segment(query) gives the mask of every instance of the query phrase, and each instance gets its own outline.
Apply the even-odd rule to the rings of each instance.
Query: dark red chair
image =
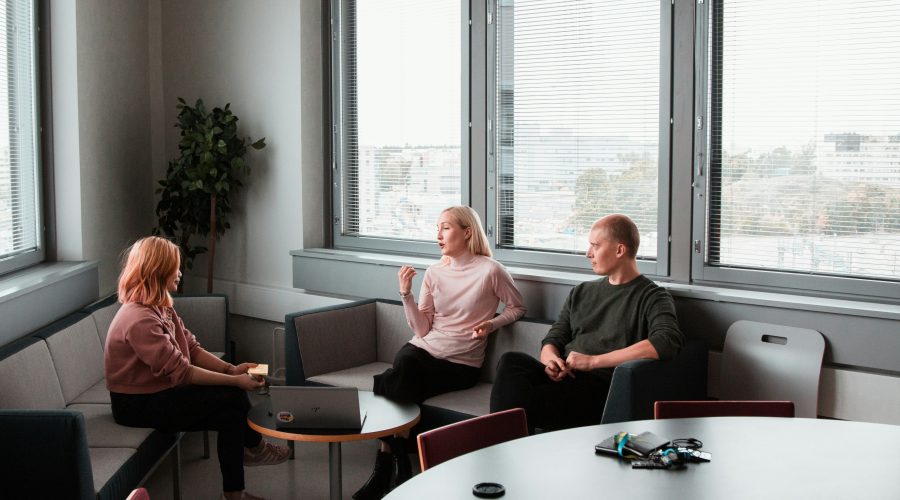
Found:
[[[429,468],[461,455],[507,441],[527,436],[528,430],[525,411],[520,407],[489,414],[454,423],[419,434],[417,438],[421,469],[423,472]]]
[[[655,401],[654,406],[654,419],[724,416],[743,416],[794,417],[794,403],[790,401],[713,400],[702,400],[698,401]]]

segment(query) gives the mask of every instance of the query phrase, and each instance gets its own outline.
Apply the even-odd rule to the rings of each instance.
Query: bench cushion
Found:
[[[377,362],[392,363],[398,351],[413,338],[413,333],[407,322],[401,303],[383,302],[378,301],[376,305],[376,352]]]
[[[117,302],[113,302],[112,304],[92,312],[91,317],[95,323],[98,334],[101,344],[105,349],[105,343],[110,324],[121,306],[121,304]]]
[[[46,339],[66,402],[70,402],[96,384],[104,378],[104,361],[103,352],[95,321],[88,315],[72,325],[47,336]]]
[[[65,405],[65,400],[47,344],[42,340],[27,341],[28,345],[22,349],[0,360],[0,408],[45,409],[63,409]]]
[[[327,309],[291,318],[293,326],[298,333],[299,349],[303,372],[307,378],[322,374],[351,368],[370,363],[376,360],[375,309],[377,305],[373,302],[356,307],[343,309]],[[340,346],[340,351],[333,351],[331,346]]]
[[[373,376],[383,373],[387,369],[391,367],[391,363],[375,362],[343,370],[333,372],[308,378],[307,380],[311,382],[340,387],[354,387],[360,390],[373,391]]]
[[[88,446],[92,448],[99,447],[105,447],[114,448],[118,447],[131,448],[138,448],[141,444],[154,430],[150,428],[140,428],[120,426],[114,421],[110,405],[102,404],[75,404],[67,406],[67,409],[82,412],[85,421]]]
[[[110,394],[106,386],[105,379],[102,379],[84,392],[68,403],[71,404],[111,404]]]

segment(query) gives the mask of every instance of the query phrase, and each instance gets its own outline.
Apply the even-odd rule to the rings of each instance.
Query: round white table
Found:
[[[476,498],[472,493],[473,485],[482,482],[494,482],[504,485],[507,499],[580,499],[594,498],[649,499],[687,498],[694,499],[900,499],[900,467],[897,456],[900,445],[900,426],[818,419],[746,417],[715,417],[707,418],[636,421],[584,427],[536,435],[496,445],[447,461],[414,477],[389,494],[389,500],[416,499],[432,500]],[[594,454],[594,445],[620,431],[635,433],[650,431],[669,439],[693,437],[703,441],[702,450],[713,454],[709,463],[689,463],[684,469],[632,469],[629,463],[616,457]]]
[[[361,432],[344,434],[307,434],[297,431],[276,429],[274,416],[270,413],[270,403],[268,397],[254,406],[248,414],[249,426],[264,435],[287,440],[291,447],[293,457],[293,441],[318,442],[327,442],[329,446],[329,464],[330,498],[334,500],[342,499],[341,472],[341,442],[373,439],[398,434],[413,427],[420,420],[420,408],[414,404],[402,404],[394,402],[368,391],[359,391],[359,408],[367,414]]]

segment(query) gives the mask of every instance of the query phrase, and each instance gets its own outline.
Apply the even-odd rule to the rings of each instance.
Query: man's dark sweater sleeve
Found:
[[[660,360],[668,360],[677,355],[684,343],[685,338],[678,324],[674,301],[669,292],[662,288],[657,288],[652,294],[651,300],[648,301],[648,307],[644,314],[648,325],[648,340],[657,352]]]
[[[570,312],[572,307],[573,297],[579,288],[577,285],[570,292],[561,309],[557,319],[551,327],[549,331],[542,341],[541,346],[551,344],[555,346],[560,354],[563,355],[565,351],[565,346],[571,341],[573,336],[569,319]]]

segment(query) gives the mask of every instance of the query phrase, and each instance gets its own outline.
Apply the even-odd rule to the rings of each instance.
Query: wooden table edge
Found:
[[[347,434],[328,434],[318,435],[289,432],[280,431],[259,425],[252,421],[248,414],[247,420],[248,424],[251,428],[264,435],[276,438],[295,441],[310,442],[346,442],[373,439],[386,436],[398,434],[411,428],[417,424],[421,417],[421,412],[412,420],[402,425],[387,429],[375,432]]]

